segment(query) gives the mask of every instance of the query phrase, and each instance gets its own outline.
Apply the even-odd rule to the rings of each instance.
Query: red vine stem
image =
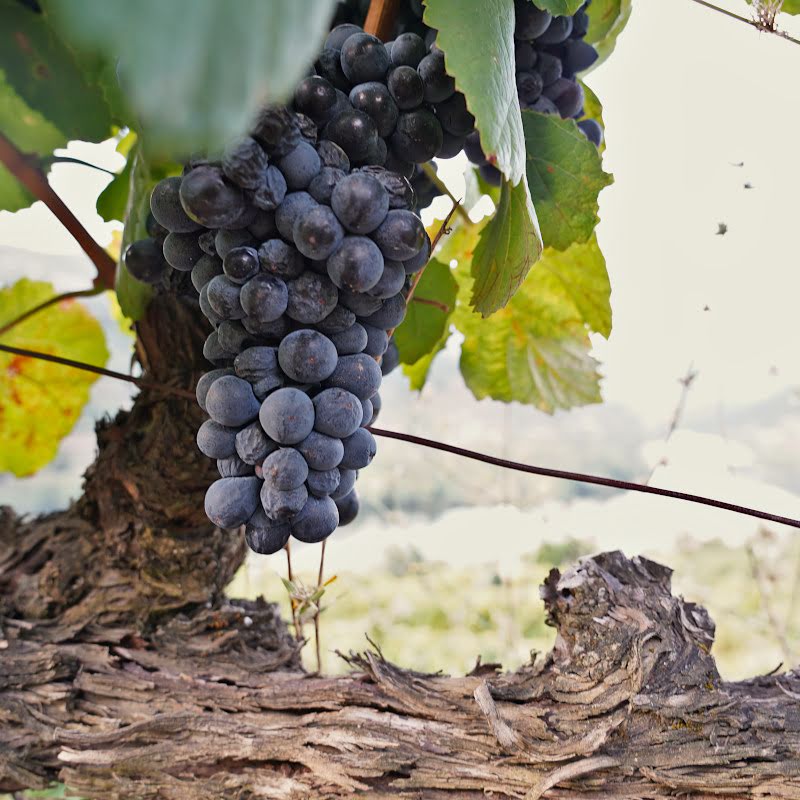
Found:
[[[371,0],[364,26],[364,31],[373,35],[386,42],[391,38],[395,21],[400,4],[400,0]]]
[[[370,427],[369,430],[375,435],[407,442],[457,455],[507,469],[543,476],[668,497],[718,508],[753,517],[783,524],[800,529],[800,520],[790,518],[702,496],[599,476],[536,466],[508,460],[444,443],[409,434]]]
[[[755,509],[702,496],[594,475],[536,466],[508,460],[414,435],[370,427],[370,431],[375,435],[407,442],[457,455],[506,469],[560,479],[662,496],[700,504],[782,524],[800,529],[800,520],[773,514]],[[195,393],[158,383],[152,383],[127,375],[80,362],[51,355],[0,344],[0,351],[41,359],[137,384],[143,388],[153,389],[181,396],[195,398]]]
[[[96,286],[110,289],[114,287],[116,264],[109,254],[97,243],[52,188],[36,162],[27,157],[0,131],[0,161],[35,197],[43,202],[70,233],[97,268]]]
[[[38,305],[29,309],[22,314],[0,327],[0,335],[4,334],[19,324],[50,306],[63,301],[75,298],[94,296],[99,294],[105,290],[101,287],[96,287],[91,289],[72,291],[52,296]]]
[[[46,361],[116,379],[132,383],[142,388],[160,391],[189,399],[196,399],[195,392],[141,379],[119,372],[54,355],[46,353],[0,344],[0,351],[12,354]]]
[[[800,40],[792,37],[786,33],[775,28],[767,27],[752,19],[737,14],[728,10],[715,5],[705,0],[694,0],[692,1],[707,8],[744,23],[760,31],[770,33],[776,35],[793,43],[800,45]]]

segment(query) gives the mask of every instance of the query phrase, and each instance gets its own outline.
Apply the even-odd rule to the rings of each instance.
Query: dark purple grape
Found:
[[[541,75],[536,71],[523,71],[517,73],[516,78],[517,91],[520,103],[523,107],[528,107],[537,101],[541,95],[543,87],[543,81]]]
[[[352,24],[341,24],[334,27],[330,32],[324,42],[324,49],[330,49],[341,50],[346,40],[351,36],[355,34],[363,33],[363,31],[358,25]]]
[[[132,242],[126,249],[123,258],[125,266],[130,274],[136,279],[145,283],[153,284],[158,283],[163,279],[169,270],[169,265],[163,255],[162,247],[152,237]]]
[[[236,441],[237,429],[221,425],[213,420],[209,419],[204,422],[198,430],[196,440],[198,448],[203,454],[212,459],[222,459],[230,457],[236,453]]]
[[[222,348],[228,352],[233,353],[238,353],[252,341],[253,337],[243,326],[238,320],[225,320],[217,327],[217,334],[219,343]]]
[[[531,107],[531,109],[539,113],[556,116],[560,116],[558,108],[553,101],[543,95]],[[487,182],[490,182],[488,178],[483,174],[484,167],[480,167],[481,174]],[[497,183],[492,185],[500,185],[499,178]],[[493,166],[491,169],[497,171]],[[492,174],[488,171],[487,169],[487,174]],[[484,166],[488,167],[491,165],[486,165]]]
[[[481,165],[478,169],[481,177],[488,185],[498,187],[502,184],[503,176],[501,172],[495,166],[488,164]]]
[[[584,98],[584,93],[582,87],[578,83],[565,78],[560,78],[544,90],[544,96],[548,99],[553,102],[562,118],[570,118],[583,108]]]
[[[391,138],[392,149],[396,156],[403,160],[415,163],[423,163],[435,157],[442,145],[442,132],[441,125],[433,114],[425,108],[407,113],[401,114],[394,133]]]
[[[335,87],[323,77],[314,75],[302,80],[295,91],[294,100],[294,105],[297,110],[311,118],[316,124],[323,124],[327,122],[336,107],[337,100]]]
[[[203,355],[206,360],[217,366],[221,366],[230,363],[232,355],[222,348],[218,340],[218,335],[216,330],[210,333],[204,343],[203,350]]]
[[[212,279],[205,288],[209,304],[215,313],[223,319],[241,319],[246,313],[243,309],[240,298],[242,287],[232,281],[225,275],[219,275]]]
[[[256,250],[251,247],[237,247],[230,250],[225,256],[223,262],[223,269],[228,278],[235,283],[239,284],[243,284],[259,272],[259,256]]]
[[[292,380],[302,384],[320,383],[332,374],[336,366],[338,357],[336,348],[333,342],[323,334],[313,330],[302,329],[285,336],[278,349],[278,361],[283,372]]]
[[[219,475],[223,478],[236,478],[254,475],[255,471],[255,467],[244,462],[235,454],[225,459],[217,459],[216,463]]]
[[[351,161],[356,162],[365,158],[370,152],[373,141],[377,136],[377,127],[373,119],[364,112],[351,108],[336,115],[328,124],[325,129],[325,136],[340,146]]]
[[[338,299],[338,293],[335,286],[328,277],[320,275],[307,269],[297,278],[288,282],[287,286],[289,295],[286,313],[292,320],[305,324],[316,324],[330,314],[336,306]]]
[[[405,281],[406,273],[402,262],[390,260],[384,260],[384,268],[381,277],[377,283],[367,291],[370,296],[381,299],[388,299],[402,290]]]
[[[305,189],[320,170],[321,164],[319,156],[315,148],[306,141],[300,143],[279,161],[277,165],[284,176],[288,188],[294,191]]]
[[[364,171],[349,174],[334,188],[331,198],[331,206],[339,220],[349,232],[359,234],[366,234],[375,230],[384,220],[389,210],[389,195],[379,180]]]
[[[367,336],[367,343],[363,352],[374,358],[380,358],[385,352],[389,343],[389,338],[386,330],[381,328],[377,328],[364,322],[363,326]]]
[[[336,490],[330,494],[332,499],[336,500],[345,496],[352,491],[357,478],[357,474],[355,470],[340,468],[340,483]]]
[[[245,539],[250,549],[259,554],[270,555],[278,552],[285,546],[291,536],[291,530],[288,524],[274,522],[268,518],[260,503],[256,510],[248,521],[245,530]]]
[[[374,437],[367,429],[359,427],[353,434],[343,440],[343,456],[340,462],[340,468],[358,470],[366,467],[370,464],[376,453],[377,447]]]
[[[194,286],[199,293],[203,288],[213,277],[223,274],[222,261],[220,258],[204,255],[197,261],[191,272],[191,279]]]
[[[350,82],[355,85],[371,81],[379,81],[383,79],[389,67],[390,62],[388,53],[383,43],[376,37],[363,32],[354,33],[346,39],[341,48],[341,63],[343,72]]]
[[[331,167],[348,173],[350,169],[350,162],[347,155],[338,144],[329,140],[323,140],[317,143],[317,151],[320,157],[322,164],[326,167]]]
[[[344,238],[345,232],[336,215],[330,207],[325,205],[317,205],[304,212],[295,222],[293,230],[293,238],[298,250],[308,258],[316,260],[323,260],[327,258],[337,249]]]
[[[365,292],[374,286],[381,278],[384,267],[384,259],[378,246],[371,239],[361,236],[346,236],[339,248],[328,260],[328,273],[335,286],[357,292]]]
[[[423,223],[417,215],[410,211],[397,209],[389,211],[381,225],[375,230],[372,236],[385,258],[401,261],[406,261],[417,255],[424,246],[425,238],[425,231]]]
[[[320,54],[315,64],[315,68],[319,75],[332,84],[336,89],[349,91],[351,84],[343,72],[341,64],[341,51],[337,48],[325,48]]]
[[[317,329],[328,336],[348,330],[356,321],[354,312],[338,304],[331,312],[331,313],[317,323],[316,324]]]
[[[363,411],[358,397],[350,391],[340,388],[328,388],[319,393],[313,400],[315,415],[314,428],[318,431],[334,438],[344,438],[350,435],[359,427]]]
[[[528,41],[517,41],[515,44],[515,67],[517,71],[523,71],[532,69],[537,60],[537,52]]]
[[[412,110],[423,104],[425,89],[423,81],[416,69],[410,66],[398,66],[389,73],[387,84],[391,96],[399,109],[404,110]]]
[[[354,323],[351,327],[344,331],[330,335],[330,339],[333,343],[339,355],[350,355],[363,352],[368,342],[367,332],[360,323]]]
[[[281,388],[271,394],[264,400],[259,413],[259,419],[264,430],[271,439],[281,445],[294,445],[304,440],[311,432],[315,423],[314,405],[309,397],[301,390],[294,388]]]
[[[299,191],[287,195],[276,211],[275,219],[277,227],[282,237],[288,241],[292,241],[294,223],[299,216],[310,208],[316,205],[316,201],[306,191]]]
[[[351,393],[360,399],[368,399],[380,389],[381,372],[379,367],[374,359],[364,354],[356,354],[356,355],[340,357],[335,370],[325,383],[326,387],[343,389]],[[360,402],[355,410],[357,428],[360,423],[362,412]]]
[[[389,50],[392,63],[397,66],[409,66],[416,69],[420,62],[427,54],[427,48],[422,38],[416,34],[411,32],[399,34]]]
[[[582,40],[571,40],[564,44],[564,55],[562,60],[565,71],[571,75],[574,75],[587,69],[597,61],[598,57],[598,52],[593,46]]]
[[[406,302],[403,294],[398,294],[383,302],[382,307],[377,311],[361,320],[363,325],[364,323],[387,330],[395,328],[401,324],[405,316],[406,310]]]
[[[572,31],[573,21],[571,16],[560,16],[558,17],[553,17],[545,31],[535,37],[537,46],[544,45],[554,45],[563,42],[568,39]]]
[[[592,119],[584,119],[577,122],[578,127],[590,141],[598,147],[600,146],[603,140],[603,132],[602,128],[598,122]]]
[[[463,148],[466,140],[466,136],[460,135],[455,135],[443,129],[442,145],[436,157],[443,159],[449,159],[459,155]],[[415,187],[418,197],[418,208],[422,208],[427,207],[435,196],[439,196],[439,191],[432,183],[428,190],[431,192],[430,200],[422,206],[420,203],[420,191],[418,187]]]
[[[232,227],[245,211],[245,199],[241,188],[227,181],[221,169],[209,166],[199,166],[184,176],[181,182],[179,196],[184,210],[190,218],[208,228]]]
[[[287,192],[287,183],[283,174],[279,168],[271,164],[264,173],[262,181],[253,194],[252,203],[259,209],[266,211],[272,211],[282,204]]]
[[[206,412],[205,401],[208,390],[215,380],[225,375],[230,375],[234,374],[233,369],[228,368],[226,369],[220,369],[209,371],[202,375],[198,381],[196,388],[196,395],[198,404],[203,411]]]
[[[224,259],[230,250],[243,246],[249,246],[254,245],[255,241],[252,235],[248,230],[244,229],[235,230],[221,229],[215,234],[215,249],[219,258]]]
[[[453,78],[446,73],[444,54],[440,51],[434,51],[422,59],[417,69],[424,86],[424,100],[430,103],[438,103],[444,101],[455,92],[455,83]]]
[[[298,277],[305,269],[302,256],[296,248],[280,239],[270,239],[262,244],[258,250],[258,254],[261,270],[287,280]]]
[[[307,488],[310,494],[316,497],[323,497],[328,496],[338,488],[340,481],[340,474],[338,469],[333,469],[324,471],[310,470],[306,483]]]
[[[451,97],[435,106],[436,116],[444,130],[456,136],[466,136],[474,130],[475,120],[474,116],[468,111],[464,94],[456,91]]]
[[[330,535],[336,528],[339,522],[339,513],[335,502],[329,497],[317,497],[310,495],[303,508],[291,522],[291,535],[300,541],[307,543],[317,543],[322,541]]]
[[[281,157],[299,143],[301,137],[296,115],[284,107],[269,106],[260,111],[255,121],[251,134],[267,151],[272,156]]]
[[[344,447],[341,439],[329,436],[313,430],[307,438],[297,445],[297,449],[303,457],[311,469],[322,471],[332,470],[337,467],[342,460],[344,453]]]
[[[308,192],[317,202],[330,205],[332,193],[337,184],[343,180],[346,174],[343,170],[337,168],[325,166],[311,182],[308,188]]]
[[[245,189],[254,190],[261,184],[268,165],[268,159],[262,147],[253,138],[245,137],[227,149],[223,156],[222,167],[225,176],[239,186]]]
[[[238,431],[235,437],[235,449],[237,454],[245,463],[253,465],[260,465],[268,455],[278,449],[278,445],[267,437],[260,425],[260,423],[256,421]]]
[[[209,389],[205,399],[206,409],[210,417],[221,425],[236,428],[246,425],[258,416],[259,410],[259,404],[253,393],[251,385],[246,381],[238,377],[229,375],[221,377],[214,382]]]
[[[258,506],[261,481],[255,477],[242,477],[240,478],[222,478],[214,482],[206,492],[205,501],[205,510],[208,517],[214,524],[221,528],[232,529],[244,524],[251,518]]]
[[[372,118],[375,123],[377,131],[379,137],[388,137],[394,129],[399,115],[398,107],[385,84],[377,81],[357,85],[350,91],[349,102],[353,107],[365,113]]]
[[[533,40],[540,36],[547,30],[551,23],[552,17],[550,13],[538,8],[529,0],[516,0],[515,5],[516,18],[514,35],[516,39],[527,40]]]
[[[260,345],[243,349],[236,357],[234,364],[234,369],[237,376],[252,383],[260,381],[271,376],[279,375],[277,356],[277,348]]]
[[[150,209],[157,222],[168,231],[178,233],[187,233],[200,230],[202,226],[188,217],[181,204],[180,197],[181,177],[170,177],[162,180],[154,187],[150,200]]]
[[[198,243],[198,237],[196,233],[170,233],[163,242],[163,258],[175,269],[181,271],[191,271],[199,259],[204,255]]]
[[[395,369],[399,366],[400,361],[399,352],[396,343],[392,337],[387,350],[382,357],[380,370],[383,376],[390,374]]]
[[[241,289],[240,301],[243,314],[252,319],[256,319],[266,322],[272,322],[276,320],[286,311],[288,304],[288,288],[286,283],[276,276],[260,273],[251,278]]]
[[[360,509],[360,505],[357,492],[353,489],[345,496],[335,500],[336,507],[339,513],[339,527],[345,526],[354,521],[358,514]]]
[[[289,491],[297,488],[304,484],[308,474],[309,468],[306,460],[298,449],[283,447],[272,452],[263,462],[262,471],[264,480],[274,488],[283,491]]]
[[[289,521],[303,509],[308,499],[307,489],[303,486],[287,491],[277,489],[264,481],[261,491],[260,498],[267,517],[277,522]]]
[[[541,75],[544,86],[548,86],[557,80],[562,77],[562,62],[558,57],[546,52],[540,52],[536,66],[536,71]]]

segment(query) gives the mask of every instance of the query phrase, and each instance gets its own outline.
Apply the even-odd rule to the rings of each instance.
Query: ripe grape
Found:
[[[346,390],[339,388],[330,388],[322,391],[313,399],[313,405],[315,412],[314,429],[329,436],[342,439],[352,434],[359,426],[363,411],[358,397]]]
[[[293,238],[298,250],[309,259],[321,260],[325,259],[333,253],[343,240],[345,233],[333,210],[327,205],[318,205],[310,208],[296,219],[293,230]]]
[[[309,467],[306,460],[298,449],[284,447],[276,450],[266,457],[262,465],[262,472],[264,480],[274,488],[283,491],[295,489],[303,485],[308,475]]]
[[[246,313],[241,303],[241,295],[243,288],[229,279],[226,275],[218,275],[211,280],[204,289],[207,293],[208,302],[215,313],[223,319],[241,319]]]
[[[246,524],[245,533],[245,538],[250,549],[257,553],[267,555],[274,554],[283,548],[289,540],[291,533],[289,525],[282,523],[276,523],[268,518],[262,506],[260,504]]]
[[[256,190],[263,180],[263,175],[268,165],[268,158],[261,146],[253,139],[249,137],[244,137],[226,150],[222,160],[222,170],[226,177],[244,189]]]
[[[339,466],[344,454],[344,446],[341,439],[329,436],[313,430],[309,436],[297,445],[297,449],[304,458],[310,468],[319,471],[331,470]]]
[[[354,488],[348,494],[334,501],[339,513],[339,526],[345,526],[351,523],[357,516],[360,509],[360,505],[358,495]]]
[[[330,335],[330,339],[333,343],[339,355],[349,355],[362,352],[366,348],[368,341],[367,333],[363,326],[358,323],[354,323],[350,328],[342,332]]]
[[[300,383],[320,383],[332,374],[335,368],[338,356],[334,343],[323,334],[312,330],[302,329],[285,336],[278,349],[278,359],[281,369],[290,379]]]
[[[366,33],[360,32],[351,34],[341,46],[341,63],[344,74],[352,84],[358,84],[370,81],[379,81],[383,79],[388,69],[390,62],[388,53],[382,42],[376,37]]]
[[[336,306],[338,298],[338,293],[336,288],[329,278],[307,270],[297,278],[287,283],[288,295],[288,302],[286,313],[291,319],[304,324],[315,324],[330,314]]]
[[[243,310],[243,315],[266,322],[276,321],[287,309],[289,296],[287,284],[279,278],[273,275],[259,273],[242,286],[239,295],[240,305]],[[210,302],[213,297],[209,296]]]
[[[339,469],[335,468],[329,470],[321,471],[310,469],[306,483],[309,493],[317,497],[328,496],[338,488],[340,481],[340,474]]]
[[[321,167],[319,155],[314,147],[303,140],[276,164],[285,178],[287,187],[291,190],[295,191],[307,188],[312,179],[316,176]]]
[[[315,422],[314,405],[309,397],[301,390],[289,387],[278,389],[267,397],[262,404],[259,414],[259,419],[264,430],[271,439],[282,445],[292,445],[297,444],[307,437],[313,429]]]
[[[388,80],[388,90],[395,103],[397,108],[405,111],[414,109],[421,105],[424,100],[425,88],[421,77],[417,70],[410,66],[398,66],[389,73]]]
[[[295,90],[294,105],[297,110],[306,115],[319,125],[323,124],[330,118],[337,104],[336,88],[324,78],[316,75],[303,79]]]
[[[424,86],[424,100],[430,103],[439,103],[445,100],[455,92],[455,83],[453,78],[446,73],[444,55],[441,51],[434,51],[425,56],[420,62],[417,69]]]
[[[422,250],[425,240],[425,229],[419,217],[410,211],[396,209],[388,212],[385,219],[372,235],[385,258],[402,261],[411,259]]]
[[[211,419],[221,425],[236,428],[246,425],[259,415],[259,403],[254,394],[251,385],[246,381],[236,376],[227,375],[219,378],[212,384],[207,393],[205,400],[206,409]]]
[[[268,438],[261,427],[259,422],[254,422],[235,433],[235,450],[240,459],[246,463],[254,465],[261,464],[268,455],[278,449],[278,445]]]
[[[398,66],[405,65],[416,69],[420,62],[427,54],[427,48],[422,38],[415,33],[407,32],[399,35],[394,41],[390,50],[390,54],[392,63]]]
[[[329,497],[317,497],[310,494],[303,508],[291,522],[291,535],[300,541],[308,543],[315,543],[320,542],[329,536],[336,528],[339,522],[339,513],[335,502]]]
[[[349,356],[341,356],[334,371],[324,384],[327,387],[344,389],[356,396],[359,400],[369,398],[378,391],[381,381],[381,371],[374,359],[362,353]],[[360,402],[354,410],[358,426],[362,413]]]
[[[174,269],[181,271],[191,271],[199,259],[204,255],[198,243],[198,237],[196,233],[170,233],[165,239],[163,245],[163,256]]]
[[[157,222],[168,231],[178,233],[186,233],[201,230],[203,226],[188,217],[180,201],[180,190],[182,179],[178,177],[170,177],[161,181],[154,187],[150,200],[150,209]]]
[[[400,115],[395,131],[391,138],[392,149],[398,158],[414,163],[423,163],[433,158],[441,148],[442,142],[442,129],[440,124],[433,113],[424,108]]]
[[[237,430],[222,425],[210,419],[204,422],[198,430],[196,439],[199,451],[210,458],[219,459],[228,458],[236,453],[236,440]]]
[[[258,252],[251,247],[243,246],[231,249],[225,256],[223,260],[223,269],[228,278],[235,283],[239,284],[243,284],[259,272],[259,259]]]
[[[308,499],[308,492],[304,484],[292,490],[281,490],[272,486],[270,482],[265,481],[261,487],[260,497],[262,505],[268,518],[277,522],[289,521],[302,510]]]
[[[384,83],[377,81],[357,84],[350,92],[349,101],[353,107],[365,113],[372,118],[375,123],[378,136],[385,138],[393,131],[399,115],[398,106],[390,93],[390,89]]]
[[[261,480],[255,477],[241,477],[237,478],[222,478],[214,482],[206,492],[205,501],[205,511],[210,520],[220,528],[235,528],[246,523],[252,516],[258,506],[260,488],[262,484]]]
[[[337,287],[355,292],[365,292],[377,284],[381,277],[384,269],[384,259],[378,246],[369,238],[362,236],[346,236],[338,250],[328,259],[328,272],[331,279]]]
[[[168,272],[169,266],[164,257],[162,248],[152,237],[132,242],[126,249],[123,259],[128,272],[135,278],[140,281],[153,284],[160,282]]]
[[[241,189],[227,181],[221,169],[210,166],[198,166],[183,177],[179,190],[180,201],[186,214],[193,220],[208,228],[231,227],[245,210],[245,198]]]

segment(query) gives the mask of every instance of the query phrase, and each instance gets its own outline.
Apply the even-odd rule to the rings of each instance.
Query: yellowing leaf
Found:
[[[89,389],[97,378],[94,374],[33,358],[0,351],[0,471],[9,471],[18,476],[30,475],[53,459],[63,437],[72,429],[89,397]],[[101,326],[77,300],[65,300],[37,313],[0,336],[1,344],[53,354],[99,366],[105,365],[108,354]],[[51,284],[23,279],[10,287],[0,290],[0,327],[56,294]]]

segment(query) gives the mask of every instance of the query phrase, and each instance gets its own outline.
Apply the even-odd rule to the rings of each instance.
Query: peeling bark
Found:
[[[545,659],[509,673],[481,663],[465,678],[420,674],[394,666],[374,651],[346,656],[353,672],[343,677],[310,676],[301,670],[297,646],[272,603],[227,600],[221,592],[245,556],[241,535],[212,529],[202,515],[202,493],[212,477],[211,466],[190,446],[200,415],[190,402],[143,392],[130,412],[98,428],[99,459],[87,475],[84,497],[66,511],[36,520],[20,520],[8,509],[0,510],[0,791],[13,791],[61,780],[83,797],[110,800],[210,800],[222,797],[287,799],[368,797],[376,800],[464,798],[653,798],[672,797],[800,798],[800,671],[734,683],[722,682],[711,654],[715,626],[704,609],[670,594],[670,570],[645,559],[609,553],[589,559],[562,575],[553,570],[541,589],[550,622],[558,630],[554,649]],[[139,357],[156,379],[191,388],[199,370],[192,360],[205,333],[192,309],[160,297],[139,329]]]

